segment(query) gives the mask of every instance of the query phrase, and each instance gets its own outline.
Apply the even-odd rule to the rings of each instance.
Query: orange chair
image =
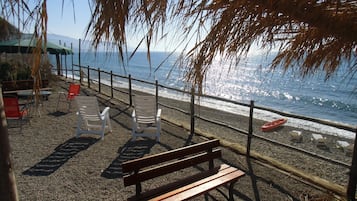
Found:
[[[15,96],[13,97],[3,97],[4,107],[6,118],[6,119],[15,120],[20,120],[20,125],[22,129],[22,123],[24,119],[28,116],[28,107],[25,105],[20,105],[18,99],[19,98]]]
[[[71,103],[78,94],[79,96],[80,90],[80,84],[77,84],[71,83],[69,87],[68,93],[60,92],[59,95],[57,104],[56,111],[58,111],[59,104],[60,102],[64,102],[68,104],[68,111],[70,111],[71,105]]]

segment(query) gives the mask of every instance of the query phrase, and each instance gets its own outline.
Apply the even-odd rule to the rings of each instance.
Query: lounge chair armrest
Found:
[[[21,108],[25,108],[28,107],[28,103],[23,103],[19,104],[20,109]]]
[[[132,118],[135,118],[136,116],[135,108],[132,112]]]
[[[157,117],[156,115],[157,118],[161,118],[161,111],[163,111],[159,108],[157,111]]]
[[[19,110],[22,111],[29,109],[29,105],[26,103],[24,104],[19,104]]]
[[[109,113],[110,107],[104,107],[106,108],[102,111],[101,115],[103,116],[108,113]]]

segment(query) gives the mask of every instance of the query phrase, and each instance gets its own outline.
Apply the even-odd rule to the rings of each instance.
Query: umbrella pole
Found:
[[[57,52],[56,56],[57,70],[57,75],[60,76],[61,74],[61,67],[59,55]]]

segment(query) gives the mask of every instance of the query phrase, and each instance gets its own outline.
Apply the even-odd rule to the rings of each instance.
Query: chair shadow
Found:
[[[98,141],[99,139],[88,137],[82,137],[78,138],[72,138],[55,148],[55,151],[51,154],[32,167],[28,169],[23,172],[24,175],[35,176],[47,176],[53,173],[63,165],[70,159],[78,153],[87,149],[92,145]]]
[[[49,113],[47,114],[55,117],[58,117],[63,116],[68,114],[69,112],[56,111],[54,112]]]
[[[126,161],[142,157],[146,154],[150,153],[151,148],[157,143],[156,141],[149,138],[140,139],[133,141],[129,140],[124,146],[120,147],[118,151],[119,155],[116,159],[114,159],[110,165],[102,172],[101,176],[108,179],[112,179],[119,178],[123,177],[123,173],[122,171],[121,164]]]

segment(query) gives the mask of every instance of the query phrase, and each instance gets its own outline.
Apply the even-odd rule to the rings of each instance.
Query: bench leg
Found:
[[[236,181],[232,181],[229,186],[229,199],[230,201],[234,201],[233,194],[234,184],[235,184],[237,180]]]

